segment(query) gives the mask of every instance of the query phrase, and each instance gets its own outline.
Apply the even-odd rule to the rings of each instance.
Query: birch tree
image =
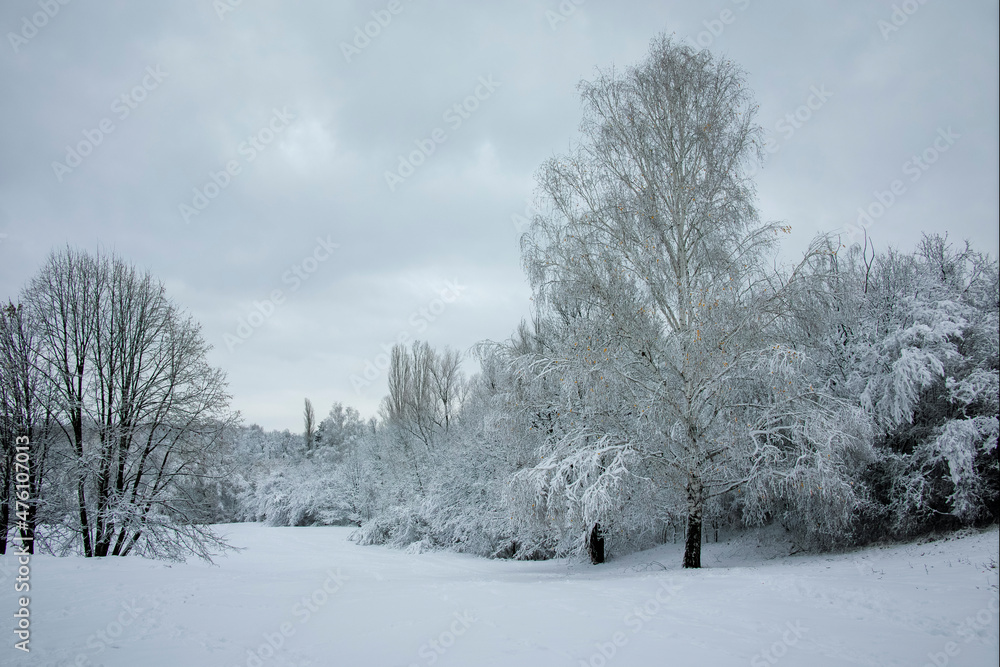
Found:
[[[543,462],[520,476],[532,482],[537,494],[568,493],[595,510],[586,516],[580,540],[591,538],[596,524],[622,502],[637,479],[671,491],[684,504],[687,526],[683,566],[699,568],[703,510],[709,498],[732,491],[745,491],[777,462],[803,460],[787,453],[808,444],[821,430],[805,414],[823,415],[812,389],[802,384],[793,367],[802,360],[769,337],[774,325],[790,308],[790,285],[797,283],[800,267],[781,272],[769,270],[768,262],[784,226],[759,221],[747,167],[760,158],[761,131],[754,121],[756,106],[739,67],[659,36],[645,61],[623,72],[609,70],[580,85],[584,114],[579,145],[543,164],[538,177],[542,209],[522,243],[524,260],[542,316],[559,317],[568,336],[559,353],[530,357],[527,373],[559,380],[563,432],[542,452]],[[829,251],[820,239],[803,260]]]

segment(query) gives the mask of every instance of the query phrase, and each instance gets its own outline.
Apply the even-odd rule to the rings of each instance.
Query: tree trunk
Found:
[[[600,564],[605,562],[605,540],[599,522],[594,524],[588,536],[587,550],[592,564]]]
[[[34,547],[37,504],[37,499],[39,496],[38,473],[36,468],[33,465],[29,475],[28,490],[28,499],[24,516],[25,520],[18,523],[21,543],[29,555],[35,553]]]
[[[41,496],[41,490],[44,472],[46,448],[45,444],[50,434],[48,415],[43,425],[37,428],[29,425],[27,432],[29,440],[31,466],[28,481],[28,498],[24,521],[19,523],[21,542],[29,554],[34,554],[35,537],[37,520],[38,500]]]
[[[683,564],[683,568],[701,568],[700,558],[701,552],[703,501],[703,488],[700,476],[696,473],[690,473],[687,489],[688,511],[688,521]]]
[[[7,534],[9,526],[10,498],[16,498],[11,482],[12,472],[14,466],[12,459],[9,466],[5,470],[4,479],[0,482],[3,486],[2,501],[0,501],[0,555],[6,554],[7,538]]]
[[[85,493],[86,473],[83,464],[83,446],[82,411],[81,403],[74,407],[72,415],[73,441],[76,456],[77,472],[77,500],[81,534],[83,539],[84,557],[93,557],[94,553],[92,544]],[[82,393],[82,379],[80,379],[80,387]]]
[[[110,538],[109,534],[109,505],[108,500],[109,494],[108,469],[110,465],[107,452],[102,452],[96,488],[96,511],[94,515],[94,531],[93,556],[98,557],[107,556]],[[102,448],[105,446],[102,439]]]

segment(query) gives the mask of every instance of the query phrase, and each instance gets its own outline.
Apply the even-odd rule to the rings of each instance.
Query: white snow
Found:
[[[31,557],[31,654],[15,650],[11,616],[16,604],[12,556],[0,557],[0,609],[7,619],[0,665],[96,665],[140,667],[369,666],[450,665],[481,666],[678,665],[881,665],[997,665],[998,656],[997,529],[950,539],[828,555],[775,556],[773,546],[757,549],[754,535],[704,547],[702,571],[680,570],[680,545],[667,545],[595,567],[574,561],[520,562],[490,560],[439,551],[418,553],[352,544],[349,528],[277,528],[245,523],[220,528],[243,551],[218,558],[215,566],[203,563],[167,564],[139,559]],[[270,652],[267,637],[281,648]],[[312,596],[312,610],[302,603]]]

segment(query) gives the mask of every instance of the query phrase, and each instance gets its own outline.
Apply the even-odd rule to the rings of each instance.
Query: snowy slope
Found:
[[[597,567],[564,560],[536,563],[493,561],[443,552],[416,554],[350,543],[350,528],[273,528],[256,525],[223,526],[233,543],[247,549],[218,559],[214,566],[196,562],[170,565],[136,559],[92,560],[38,556],[31,558],[32,651],[29,656],[15,650],[9,628],[0,653],[1,665],[94,665],[146,667],[497,665],[509,666],[694,665],[996,665],[998,656],[997,575],[998,530],[941,541],[866,550],[849,554],[778,557],[756,548],[752,537],[705,546],[703,571],[681,571],[679,545],[667,545]],[[10,620],[15,603],[10,555],[0,559],[0,611]]]

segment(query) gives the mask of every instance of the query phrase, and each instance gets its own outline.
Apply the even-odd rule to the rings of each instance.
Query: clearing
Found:
[[[139,559],[30,558],[31,653],[15,650],[11,616],[16,604],[13,556],[0,557],[0,610],[8,620],[0,660],[3,665],[105,665],[109,667],[440,666],[568,667],[614,665],[729,666],[942,665],[977,666],[998,664],[998,529],[939,540],[837,554],[776,556],[772,534],[745,535],[704,547],[702,571],[681,570],[680,545],[669,544],[594,567],[566,559],[543,562],[497,561],[445,552],[410,553],[381,547],[360,547],[349,541],[350,528],[276,528],[248,523],[219,527],[234,545],[247,548],[206,563],[168,564]]]

